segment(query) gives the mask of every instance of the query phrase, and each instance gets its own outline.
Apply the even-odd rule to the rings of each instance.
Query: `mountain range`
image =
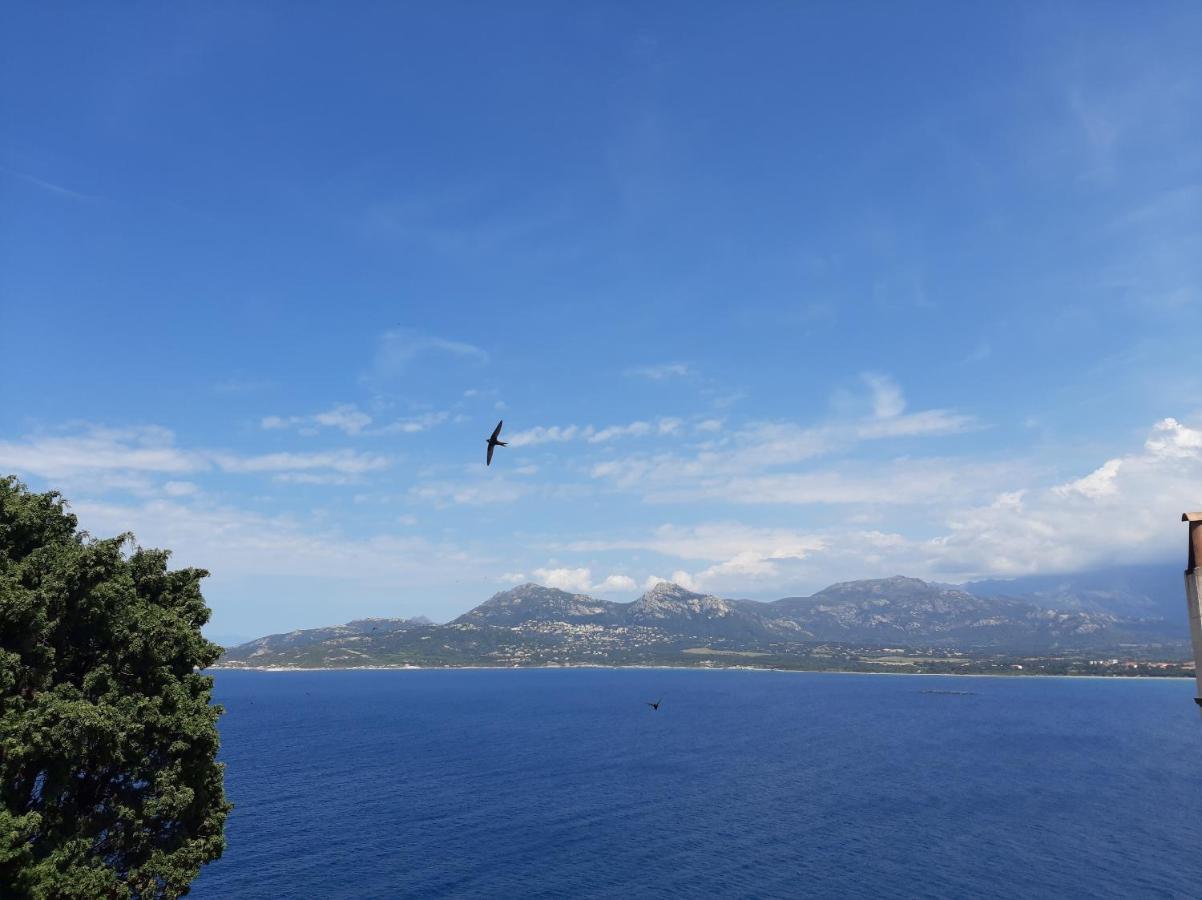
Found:
[[[683,663],[729,657],[760,661],[855,653],[866,648],[934,648],[971,654],[999,653],[1042,654],[1133,646],[1177,648],[1186,642],[1185,618],[1138,614],[1168,611],[1168,603],[1154,602],[1129,588],[1075,587],[1070,578],[1045,582],[982,582],[959,587],[899,576],[839,583],[806,597],[788,597],[770,602],[720,598],[662,581],[630,603],[619,603],[529,583],[499,593],[449,623],[437,626],[426,619],[362,619],[335,626],[271,635],[226,650],[219,666],[351,667],[378,665],[481,665]]]

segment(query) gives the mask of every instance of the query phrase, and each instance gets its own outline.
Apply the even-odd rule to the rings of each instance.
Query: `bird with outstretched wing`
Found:
[[[498,446],[508,446],[506,442],[500,441],[498,437],[501,431],[503,424],[503,419],[497,423],[492,435],[487,440],[488,445],[486,459],[486,466],[491,464],[495,448]]]

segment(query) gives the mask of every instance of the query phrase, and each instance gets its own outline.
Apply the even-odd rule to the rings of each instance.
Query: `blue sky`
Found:
[[[99,536],[132,529],[144,544],[172,547],[177,563],[208,567],[214,633],[250,635],[374,615],[453,616],[520,579],[629,600],[658,577],[721,594],[764,599],[813,591],[833,581],[900,573],[948,581],[1177,558],[1181,510],[1202,507],[1202,153],[1202,10],[1195,4],[917,4],[654,4],[380,5],[376,4],[6,5],[0,47],[0,470],[67,494],[84,527]],[[512,445],[483,467],[484,439],[501,416]]]

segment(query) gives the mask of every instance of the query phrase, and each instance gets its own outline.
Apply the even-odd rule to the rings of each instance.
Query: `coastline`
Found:
[[[214,666],[202,671],[206,674],[234,671],[260,672],[269,674],[311,672],[389,671],[395,672],[416,671],[450,671],[463,670],[486,671],[520,671],[578,669],[603,670],[659,670],[713,672],[727,672],[731,671],[815,675],[835,675],[973,678],[1053,678],[1114,681],[1195,681],[1193,676],[1168,675],[1164,676],[1130,675],[1059,674],[1028,672],[964,673],[898,671],[874,672],[830,669],[812,670],[746,666],[723,666],[611,665],[458,666],[433,666],[397,665],[390,666],[314,667],[240,666]]]

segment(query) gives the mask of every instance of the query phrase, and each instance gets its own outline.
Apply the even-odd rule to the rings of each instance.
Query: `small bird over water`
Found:
[[[647,705],[653,709],[653,710],[658,711],[660,705],[662,701],[662,697],[653,702],[647,702]]]
[[[486,466],[491,464],[495,447],[498,446],[507,446],[506,442],[498,440],[503,424],[503,419],[498,423],[492,434],[487,440],[488,443],[486,461]]]

